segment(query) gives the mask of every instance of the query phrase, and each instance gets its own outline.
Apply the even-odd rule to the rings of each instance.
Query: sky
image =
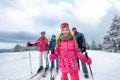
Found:
[[[80,33],[81,32],[84,33],[87,42],[90,43],[91,43],[93,39],[94,41],[95,39],[96,43],[102,43],[103,39],[103,38],[108,30],[115,15],[120,15],[120,0],[0,0],[0,46],[1,44],[0,49],[8,48],[12,48],[17,44],[21,44],[26,45],[28,41],[32,43],[35,42],[40,35],[41,30],[42,31],[46,31],[46,37],[50,39],[51,35],[54,34],[58,36],[59,36],[60,32],[60,24],[64,22],[68,22],[70,26],[70,30],[72,27],[76,27]]]

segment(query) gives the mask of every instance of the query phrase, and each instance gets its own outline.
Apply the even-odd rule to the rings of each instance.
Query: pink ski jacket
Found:
[[[59,67],[62,72],[69,73],[78,71],[78,64],[76,58],[80,59],[81,61],[86,62],[87,60],[86,56],[81,53],[76,42],[77,41],[71,40],[67,40],[69,41],[61,41],[61,43],[59,49],[57,45],[55,48],[55,52],[54,50],[55,54],[54,54],[57,58],[58,56],[58,61],[59,63],[58,62]]]
[[[46,38],[39,38],[36,42],[31,45],[34,46],[39,46],[39,51],[47,51],[48,49],[48,39]]]

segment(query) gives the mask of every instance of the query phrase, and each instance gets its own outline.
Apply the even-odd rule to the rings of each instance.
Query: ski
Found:
[[[56,70],[53,75],[53,72],[52,74],[53,71],[49,71],[51,72],[50,75],[51,73],[50,79],[51,80],[55,80],[56,77],[59,72],[59,70]]]
[[[52,76],[51,75],[50,80],[55,80],[54,76]]]
[[[29,78],[32,79],[38,75],[40,73],[37,73],[33,75]]]
[[[30,80],[37,76],[38,74],[42,73],[43,70],[42,70],[38,73],[33,74],[29,79],[30,79]]]
[[[45,71],[45,70],[40,74],[38,74],[37,79],[38,80],[42,80],[40,79],[45,78],[48,70]]]
[[[40,76],[45,77],[46,77],[46,71]]]
[[[55,80],[56,76],[57,76],[58,72],[55,72],[50,78],[50,80]]]
[[[45,70],[44,70],[43,74],[41,74],[42,77],[46,77],[46,75],[49,69]]]

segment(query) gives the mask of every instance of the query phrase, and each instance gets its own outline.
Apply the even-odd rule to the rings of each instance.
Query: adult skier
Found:
[[[78,46],[82,53],[86,52],[86,43],[85,38],[83,34],[83,33],[78,32],[75,26],[74,28],[73,26],[72,30],[74,33],[74,35],[76,39]],[[88,71],[87,67],[85,63],[81,61],[82,69],[82,70],[84,74],[85,78],[89,78]],[[80,68],[79,61],[78,57],[77,60],[79,68]]]

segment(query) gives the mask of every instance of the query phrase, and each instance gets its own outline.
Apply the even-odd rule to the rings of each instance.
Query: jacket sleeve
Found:
[[[48,48],[50,51],[51,47],[51,41],[49,41],[49,45]]]
[[[33,46],[38,46],[40,43],[40,37],[36,42],[31,45]]]
[[[48,39],[46,37],[46,42],[47,44],[46,45],[48,51],[49,49]]]
[[[54,54],[57,56],[55,57],[59,56],[60,52],[59,54],[59,48],[57,44],[54,49]]]
[[[75,42],[75,52],[76,58],[80,59],[81,61],[86,62],[87,60],[86,56],[82,54],[82,53],[78,47],[76,40]]]
[[[49,61],[53,61],[58,57],[59,53],[59,50],[57,44],[54,50],[54,54],[50,54],[49,59],[51,60]]]
[[[86,41],[84,36],[82,32],[81,37],[82,35],[82,42],[83,40],[82,46],[86,48]]]

